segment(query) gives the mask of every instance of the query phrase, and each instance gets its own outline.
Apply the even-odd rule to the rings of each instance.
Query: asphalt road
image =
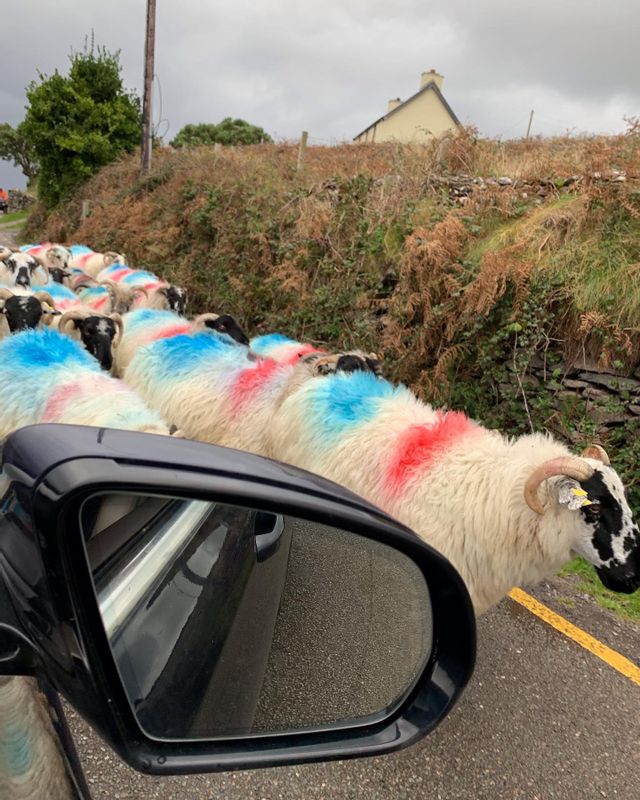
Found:
[[[640,797],[640,688],[509,599],[480,619],[478,661],[474,678],[457,708],[435,733],[407,751],[383,757],[255,771],[185,777],[153,778],[136,773],[124,765],[76,715],[71,715],[72,727],[94,797],[178,800],[260,800],[295,799],[360,800],[432,798],[436,800],[599,800],[606,797],[633,800]],[[566,616],[632,660],[640,664],[640,626],[619,621],[573,590],[571,582],[559,579],[536,590],[536,596],[563,614],[568,610],[557,600],[571,596],[576,605]]]

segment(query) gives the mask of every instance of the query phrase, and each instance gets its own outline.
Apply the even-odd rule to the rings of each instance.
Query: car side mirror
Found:
[[[475,619],[466,587],[451,565],[404,526],[344,488],[297,468],[238,451],[170,437],[66,425],[37,425],[17,431],[5,443],[0,480],[0,573],[12,608],[0,612],[1,674],[40,674],[67,699],[134,768],[151,773],[187,773],[293,763],[389,752],[410,744],[432,730],[450,710],[472,673],[475,654]]]

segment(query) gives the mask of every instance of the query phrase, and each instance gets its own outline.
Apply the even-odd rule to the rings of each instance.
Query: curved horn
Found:
[[[58,330],[63,333],[67,333],[66,329],[72,321],[75,329],[75,320],[84,319],[87,315],[86,311],[82,309],[73,309],[64,313],[61,317],[58,326]]]
[[[112,342],[112,346],[115,350],[119,344],[122,338],[124,331],[124,324],[121,315],[114,312],[109,315],[114,322],[116,326],[116,332]]]
[[[527,481],[524,488],[524,497],[527,504],[533,511],[539,514],[544,514],[544,507],[538,495],[538,490],[542,482],[550,477],[562,475],[578,480],[586,480],[593,475],[594,469],[579,458],[569,456],[556,458],[545,462],[536,468]]]
[[[589,458],[601,461],[604,465],[609,466],[610,464],[610,459],[605,449],[599,445],[590,445],[580,454],[584,458]]]
[[[141,293],[146,297],[148,298],[149,294],[147,289],[145,287],[141,286],[134,286],[133,289],[133,294]]]
[[[55,301],[49,293],[43,290],[34,292],[34,296],[41,302],[46,302],[55,312],[56,308]]]
[[[211,312],[200,314],[193,319],[192,324],[194,329],[198,329],[206,327],[207,321],[214,321],[219,318],[219,315]]]

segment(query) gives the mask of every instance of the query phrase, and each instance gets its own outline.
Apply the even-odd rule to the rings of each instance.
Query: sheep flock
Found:
[[[537,433],[514,438],[485,428],[458,411],[433,408],[405,388],[385,380],[377,356],[359,350],[331,353],[276,333],[249,338],[234,317],[217,308],[191,318],[186,315],[187,292],[149,271],[130,267],[123,253],[98,253],[85,246],[47,243],[0,251],[0,440],[21,426],[41,422],[85,424],[180,436],[252,452],[302,467],[346,486],[397,518],[449,559],[465,580],[478,615],[496,603],[514,586],[531,584],[552,575],[577,553],[594,565],[605,587],[628,594],[640,587],[640,536],[621,481],[602,446],[592,445],[578,455],[549,435]]]

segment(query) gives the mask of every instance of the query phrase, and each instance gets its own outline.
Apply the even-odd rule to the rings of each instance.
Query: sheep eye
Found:
[[[583,508],[588,519],[595,519],[599,517],[601,512],[601,504],[595,502],[590,505]]]

